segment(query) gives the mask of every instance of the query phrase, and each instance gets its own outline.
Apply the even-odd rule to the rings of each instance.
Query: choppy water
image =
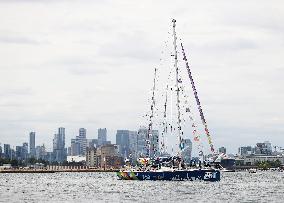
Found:
[[[43,174],[0,174],[0,202],[135,202],[195,202],[193,201],[202,202],[284,202],[284,172],[261,172],[254,174],[250,174],[247,172],[237,172],[235,173],[222,173],[222,180],[219,182],[193,182],[187,181],[181,182],[159,181],[127,181],[117,180],[115,173],[65,173]]]

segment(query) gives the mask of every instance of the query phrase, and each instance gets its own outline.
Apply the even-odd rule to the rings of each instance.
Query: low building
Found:
[[[97,163],[98,167],[105,168],[120,168],[123,164],[123,159],[119,154],[119,150],[117,145],[111,144],[107,144],[109,145],[105,145],[98,148],[97,151],[96,156],[97,154]]]
[[[82,162],[86,162],[86,156],[81,156],[77,155],[79,156],[67,156],[67,162],[77,162],[75,163]]]
[[[3,166],[0,166],[0,170],[11,169],[12,167],[12,165],[10,164],[3,164]]]
[[[244,165],[255,165],[260,162],[269,161],[274,161],[272,162],[279,160],[283,166],[284,162],[284,158],[283,155],[275,155],[277,156],[271,155],[249,155],[244,157]]]

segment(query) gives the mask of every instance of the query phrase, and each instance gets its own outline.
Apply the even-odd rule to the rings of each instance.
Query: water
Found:
[[[117,180],[115,173],[65,173],[43,174],[0,174],[0,202],[191,202],[195,201],[200,202],[284,202],[284,172],[259,172],[255,174],[251,174],[247,172],[237,172],[235,173],[222,173],[222,178],[220,182],[195,182],[187,181],[181,182],[159,181],[127,181]]]

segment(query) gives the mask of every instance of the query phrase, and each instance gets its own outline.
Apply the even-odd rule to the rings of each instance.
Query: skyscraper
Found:
[[[23,144],[23,159],[27,159],[28,157],[28,144],[29,143],[25,142]]]
[[[80,143],[78,139],[71,139],[71,156],[76,156],[80,155]]]
[[[157,130],[151,130],[153,131],[149,133],[149,138],[147,138],[148,136],[148,129],[145,127],[140,127],[139,131],[138,129],[137,140],[137,151],[138,157],[151,157],[151,158],[159,156],[160,153],[159,148],[159,131]]]
[[[8,159],[11,159],[11,154],[12,156],[11,151],[10,144],[4,144],[4,157]]]
[[[84,128],[80,128],[79,130],[79,134],[78,135],[75,139],[71,139],[71,155],[73,156],[84,155],[86,154],[87,144],[86,133],[86,129]]]
[[[250,155],[254,153],[254,148],[251,146],[242,146],[244,147],[239,147],[238,151],[239,155],[243,156],[248,155]]]
[[[23,159],[23,155],[22,150],[23,152],[23,147],[21,146],[16,146],[16,159],[18,160],[22,160]]]
[[[86,138],[86,129],[84,128],[80,128],[79,131],[79,138]]]
[[[136,160],[138,157],[138,136],[137,131],[129,131],[129,148],[132,160]]]
[[[62,161],[66,160],[66,156],[65,141],[65,128],[61,127],[58,130],[58,134],[56,134],[54,135],[53,144],[53,151],[54,161],[60,162],[64,162]]]
[[[24,160],[28,158],[28,143],[24,142],[22,146],[16,146],[15,157],[17,160]]]
[[[150,155],[148,156],[152,157],[155,157],[159,156],[159,131],[157,130],[152,130],[152,135],[150,137],[150,145],[151,143],[150,150]]]
[[[190,139],[185,139],[183,140],[184,146],[184,147],[181,153],[182,156],[185,162],[186,163],[190,163],[192,152],[192,143]]]
[[[222,154],[226,154],[226,148],[224,147],[220,147],[218,151],[219,151],[219,154],[224,153]]]
[[[0,159],[2,156],[2,147],[0,142]]]
[[[102,145],[106,144],[107,138],[107,129],[105,128],[99,128],[98,131],[98,146],[102,146]]]
[[[138,129],[137,140],[137,153],[138,157],[143,157],[148,156],[149,147],[148,147],[146,143],[146,139],[148,132],[147,128],[145,127],[140,127],[139,131]]]
[[[44,144],[41,146],[36,146],[36,158],[39,159],[45,159],[46,154],[45,145]]]
[[[266,141],[262,143],[257,143],[255,147],[255,154],[260,154],[271,155],[272,153],[272,146],[270,142],[268,141]]]
[[[87,147],[91,148],[96,147],[97,149],[98,145],[98,139],[88,139],[87,142]]]
[[[58,129],[58,134],[62,136],[62,140],[63,142],[62,141],[63,147],[64,149],[65,147],[65,128],[61,127]]]
[[[79,131],[79,136],[76,137],[76,138],[80,144],[80,151],[79,155],[86,155],[87,142],[86,135],[86,129],[84,128],[80,128]]]
[[[35,157],[36,154],[35,149],[35,132],[30,132],[29,137],[30,135],[30,155],[31,157]]]
[[[119,147],[119,151],[120,155],[124,157],[125,158],[127,158],[129,155],[129,130],[117,130],[116,137],[116,143]]]

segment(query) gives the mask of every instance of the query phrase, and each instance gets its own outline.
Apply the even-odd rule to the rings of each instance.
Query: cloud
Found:
[[[14,36],[15,37],[9,36],[0,36],[0,43],[5,43],[10,44],[21,45],[25,44],[30,45],[38,45],[39,43],[40,42],[33,39],[24,37],[20,37]]]
[[[15,4],[24,3],[48,3],[61,2],[65,2],[68,0],[0,0],[0,3],[17,3]]]
[[[217,146],[225,145],[235,151],[238,146],[269,139],[273,142],[283,142],[283,138],[279,138],[283,130],[277,126],[281,126],[281,114],[284,110],[282,106],[284,99],[282,95],[284,85],[283,80],[283,9],[283,1],[268,2],[256,0],[241,2],[223,0],[214,2],[208,0],[200,2],[188,1],[122,1],[94,1],[14,0],[0,1],[0,20],[1,24],[0,45],[1,62],[0,67],[0,105],[1,111],[0,120],[6,122],[0,126],[0,131],[5,133],[0,135],[0,143],[26,141],[29,130],[35,129],[39,133],[38,141],[51,145],[52,136],[56,128],[63,125],[68,131],[68,139],[77,134],[78,127],[87,127],[90,137],[96,137],[98,127],[108,127],[109,136],[113,141],[116,129],[128,128],[135,131],[142,123],[140,117],[149,110],[148,99],[152,87],[154,67],[159,67],[161,72],[172,67],[172,36],[167,32],[172,30],[171,18],[176,17],[178,36],[184,43],[192,71],[213,139]],[[190,84],[187,80],[186,84],[190,91]],[[183,79],[188,79],[185,71]],[[179,67],[184,68],[180,60]],[[160,90],[165,87],[159,85]]]
[[[123,33],[117,33],[119,34],[113,38],[115,39],[111,39],[111,42],[107,43],[102,46],[98,52],[99,55],[112,57],[117,60],[119,64],[119,58],[127,58],[135,60],[137,60],[145,62],[158,60],[159,56],[159,52],[160,52],[157,46],[151,42],[152,40],[146,38],[147,34],[144,32],[138,32],[130,33],[125,32]]]
[[[73,57],[67,57],[53,60],[45,63],[48,67],[51,67],[48,69],[60,69],[72,74],[81,76],[88,75],[99,75],[103,74],[103,75],[108,73],[108,68],[102,68],[106,66],[100,62],[90,59],[87,58],[89,57],[84,58],[84,57],[75,56]]]
[[[34,93],[32,89],[30,88],[6,88],[0,92],[0,97],[7,97],[28,96],[32,96]]]

